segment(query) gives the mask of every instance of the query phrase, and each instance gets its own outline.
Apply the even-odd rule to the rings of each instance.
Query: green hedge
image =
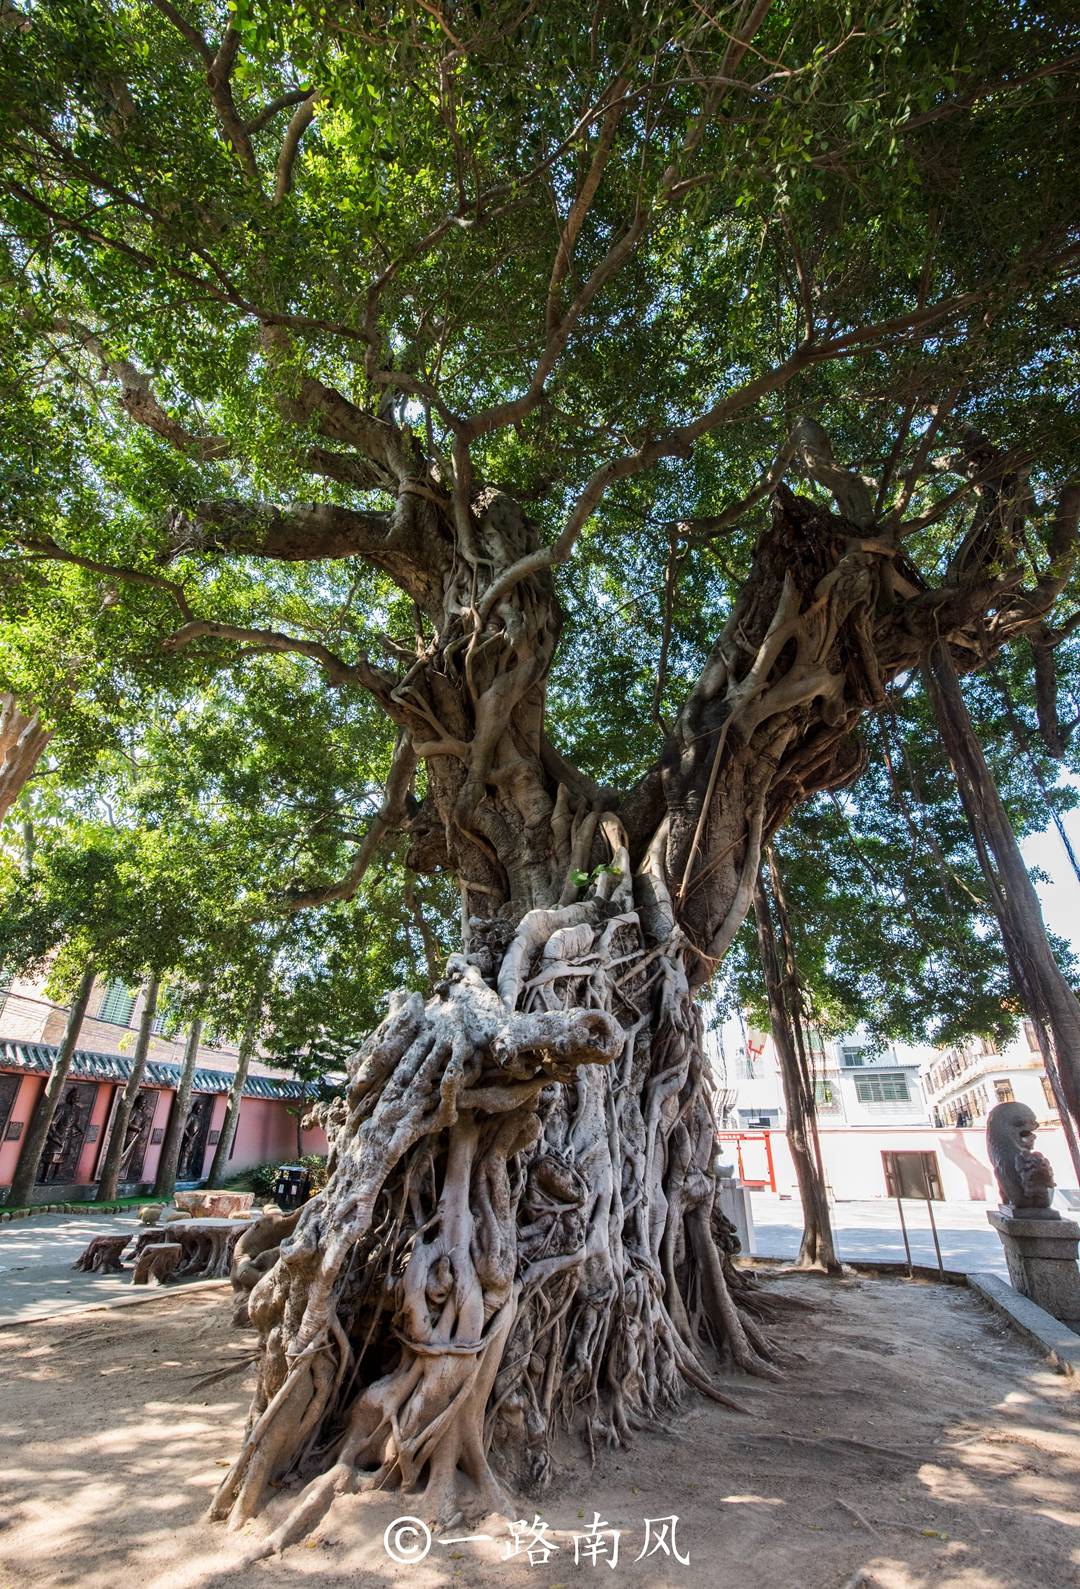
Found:
[[[269,1200],[273,1200],[278,1174],[283,1163],[300,1164],[310,1175],[312,1192],[320,1191],[328,1179],[327,1159],[325,1155],[305,1154],[299,1158],[262,1164],[251,1169],[247,1174],[251,1187],[259,1196]]]

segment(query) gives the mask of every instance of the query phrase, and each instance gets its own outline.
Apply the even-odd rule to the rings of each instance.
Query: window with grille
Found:
[[[855,1082],[856,1096],[860,1102],[905,1102],[910,1100],[907,1080],[903,1075],[879,1076],[857,1078]]]
[[[1045,1075],[1040,1078],[1047,1105],[1051,1110],[1057,1110],[1057,1101],[1054,1094],[1052,1086],[1048,1078]]]
[[[1010,1102],[1015,1101],[1015,1095],[1011,1083],[1005,1079],[999,1079],[994,1082],[995,1093],[997,1102]]]
[[[106,988],[97,1017],[99,1020],[124,1026],[129,1024],[135,1001],[135,994],[120,982],[111,982]]]

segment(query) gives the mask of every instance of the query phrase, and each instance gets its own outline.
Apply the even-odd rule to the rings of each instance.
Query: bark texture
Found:
[[[24,713],[9,692],[0,692],[0,822],[5,817],[18,797],[48,745],[52,733],[42,723],[38,713]]]
[[[76,1046],[95,978],[95,969],[88,963],[72,1001],[62,1043],[38,1102],[27,1132],[6,1201],[10,1207],[27,1206],[29,1202],[50,1128],[72,1068]]]

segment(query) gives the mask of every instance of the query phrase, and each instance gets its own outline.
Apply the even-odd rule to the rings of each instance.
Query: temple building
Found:
[[[131,1073],[136,1037],[142,1010],[142,995],[116,983],[100,982],[92,992],[67,1085],[59,1103],[39,1170],[34,1201],[75,1201],[93,1198],[120,1093]],[[41,981],[14,979],[0,991],[0,1199],[10,1185],[28,1127],[63,1038],[68,1010],[49,1001]],[[228,1171],[233,1175],[260,1163],[290,1161],[300,1153],[325,1153],[324,1133],[300,1128],[305,1086],[295,1077],[257,1057],[250,1061]],[[144,1081],[132,1111],[121,1174],[120,1195],[137,1193],[153,1183],[180,1076],[186,1032],[169,1033],[160,1015],[155,1023]],[[183,1132],[177,1186],[200,1184],[208,1172],[225,1120],[227,1096],[238,1066],[238,1049],[208,1035],[199,1046],[192,1095]]]

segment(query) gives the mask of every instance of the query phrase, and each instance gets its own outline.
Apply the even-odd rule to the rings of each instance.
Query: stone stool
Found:
[[[183,1248],[178,1244],[162,1242],[149,1245],[139,1254],[132,1279],[134,1285],[146,1285],[152,1277],[160,1284],[167,1282],[175,1273],[181,1260]]]
[[[125,1272],[121,1259],[121,1254],[131,1239],[130,1231],[114,1234],[100,1235],[93,1238],[85,1250],[73,1266],[75,1270],[84,1272],[115,1273]]]

